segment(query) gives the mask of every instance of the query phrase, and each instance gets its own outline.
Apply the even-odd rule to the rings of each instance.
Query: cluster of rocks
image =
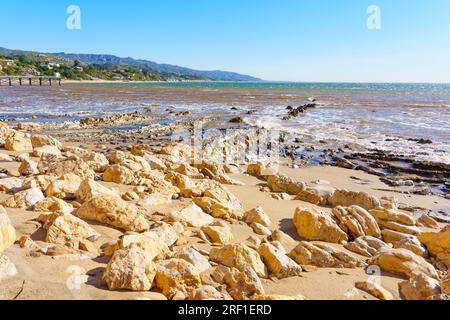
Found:
[[[396,198],[388,197],[379,199],[364,192],[355,192],[344,190],[336,190],[327,185],[309,186],[305,183],[282,175],[267,175],[271,165],[258,164],[249,166],[248,172],[266,180],[270,191],[295,196],[295,199],[323,206],[323,210],[307,208],[297,208],[294,215],[293,222],[299,236],[303,241],[288,255],[300,265],[313,265],[317,267],[351,268],[376,265],[384,271],[401,276],[407,279],[399,284],[400,295],[406,299],[445,299],[449,293],[448,288],[450,260],[450,226],[446,226],[439,231],[440,227],[439,223],[427,214],[417,218],[398,209],[398,204]],[[363,282],[356,285],[378,297],[392,297],[392,294],[387,294],[384,288]],[[363,262],[347,252],[324,243],[342,244],[347,250],[368,258]]]
[[[194,163],[192,147],[174,142],[158,149],[144,144],[131,146],[127,151],[111,150],[103,154],[76,147],[65,147],[51,136],[29,134],[4,126],[0,126],[0,147],[21,154],[8,159],[6,155],[2,161],[21,161],[18,172],[0,179],[0,191],[10,195],[0,205],[0,254],[15,243],[35,257],[46,255],[56,258],[93,259],[103,256],[110,257],[102,276],[108,290],[148,291],[157,289],[169,299],[303,299],[302,296],[290,297],[265,294],[263,282],[271,277],[280,279],[298,276],[311,267],[354,268],[377,265],[383,270],[407,278],[400,285],[400,291],[406,299],[442,298],[448,293],[449,281],[443,270],[450,265],[450,229],[445,228],[439,232],[422,232],[421,226],[438,228],[439,224],[430,217],[417,219],[399,210],[395,198],[375,198],[367,194],[335,189],[325,183],[312,186],[275,173],[271,167],[260,164],[249,164],[246,171],[267,181],[267,189],[283,199],[297,199],[317,205],[332,207],[332,211],[302,208],[295,211],[292,221],[302,241],[297,242],[279,230],[274,230],[270,217],[259,207],[245,212],[239,200],[225,185],[244,185],[230,177],[230,173],[238,171],[238,167],[208,162]],[[45,232],[42,240],[34,240],[27,234],[17,239],[7,212],[4,208],[31,210],[39,214],[38,221]],[[235,243],[232,229],[235,224],[246,224],[260,237],[252,236],[247,243]],[[116,240],[101,244],[102,234],[97,231],[92,222],[120,230],[123,234]],[[17,274],[16,267],[3,255],[0,261],[0,278]],[[362,283],[357,285],[379,297],[386,295],[382,288]],[[189,244],[188,238],[195,238],[213,247],[209,252]],[[294,243],[293,250],[287,250],[287,242]],[[164,205],[179,209],[161,210]]]

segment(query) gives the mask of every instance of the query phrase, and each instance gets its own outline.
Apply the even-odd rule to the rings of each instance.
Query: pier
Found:
[[[41,86],[46,85],[52,86],[53,84],[57,84],[61,87],[61,78],[53,76],[0,76],[0,86],[7,85],[7,86],[20,85],[18,86],[26,85],[30,86],[37,85]]]

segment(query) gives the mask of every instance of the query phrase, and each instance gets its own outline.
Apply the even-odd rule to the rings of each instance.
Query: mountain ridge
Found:
[[[95,54],[73,53],[60,52],[50,53],[45,53],[34,51],[29,51],[9,49],[0,47],[0,55],[16,57],[22,57],[26,56],[29,61],[37,60],[46,56],[48,61],[50,56],[63,62],[72,63],[72,67],[79,64],[92,69],[94,65],[103,72],[97,70],[90,72],[100,77],[107,77],[108,78],[121,76],[126,78],[126,74],[134,71],[144,73],[139,77],[150,80],[157,78],[163,80],[198,80],[221,81],[238,81],[242,82],[249,81],[262,81],[261,79],[251,76],[229,71],[215,70],[208,71],[198,70],[171,64],[161,64],[153,61],[142,59],[137,59],[130,57],[121,57],[110,54]],[[117,71],[122,68],[129,69],[124,72]],[[95,78],[95,76],[90,77]]]

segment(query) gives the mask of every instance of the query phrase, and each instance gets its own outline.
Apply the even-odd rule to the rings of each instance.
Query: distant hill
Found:
[[[141,60],[128,57],[123,58],[112,55],[92,54],[52,53],[43,53],[0,48],[0,56],[20,58],[22,63],[27,63],[31,64],[27,66],[22,66],[26,71],[35,67],[37,72],[42,73],[49,73],[46,69],[42,70],[44,63],[50,63],[52,67],[51,71],[61,73],[63,77],[70,79],[76,78],[89,79],[122,80],[159,80],[163,81],[178,80],[199,80],[222,81],[262,81],[256,77],[230,72],[217,70],[213,71],[201,71],[173,65],[165,64],[160,64],[146,60]],[[60,70],[54,67],[55,62],[60,64]],[[19,72],[17,69],[11,72]]]

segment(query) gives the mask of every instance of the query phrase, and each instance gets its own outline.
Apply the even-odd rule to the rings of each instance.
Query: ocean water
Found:
[[[275,129],[288,130],[301,139],[310,142],[326,141],[333,146],[352,144],[367,149],[379,149],[423,160],[450,164],[450,84],[372,84],[350,83],[294,83],[272,82],[241,83],[225,82],[184,82],[180,83],[130,83],[98,84],[64,84],[60,87],[0,87],[0,120],[16,118],[28,118],[33,115],[48,116],[43,121],[63,121],[88,116],[134,111],[149,108],[171,121],[201,117],[225,118],[240,116],[251,126]],[[294,119],[287,121],[282,119],[287,113],[286,107],[303,105],[311,97],[316,98],[318,106]],[[168,113],[168,110],[182,111],[189,110],[192,114],[180,118]],[[418,144],[416,139],[431,139],[433,144]]]

